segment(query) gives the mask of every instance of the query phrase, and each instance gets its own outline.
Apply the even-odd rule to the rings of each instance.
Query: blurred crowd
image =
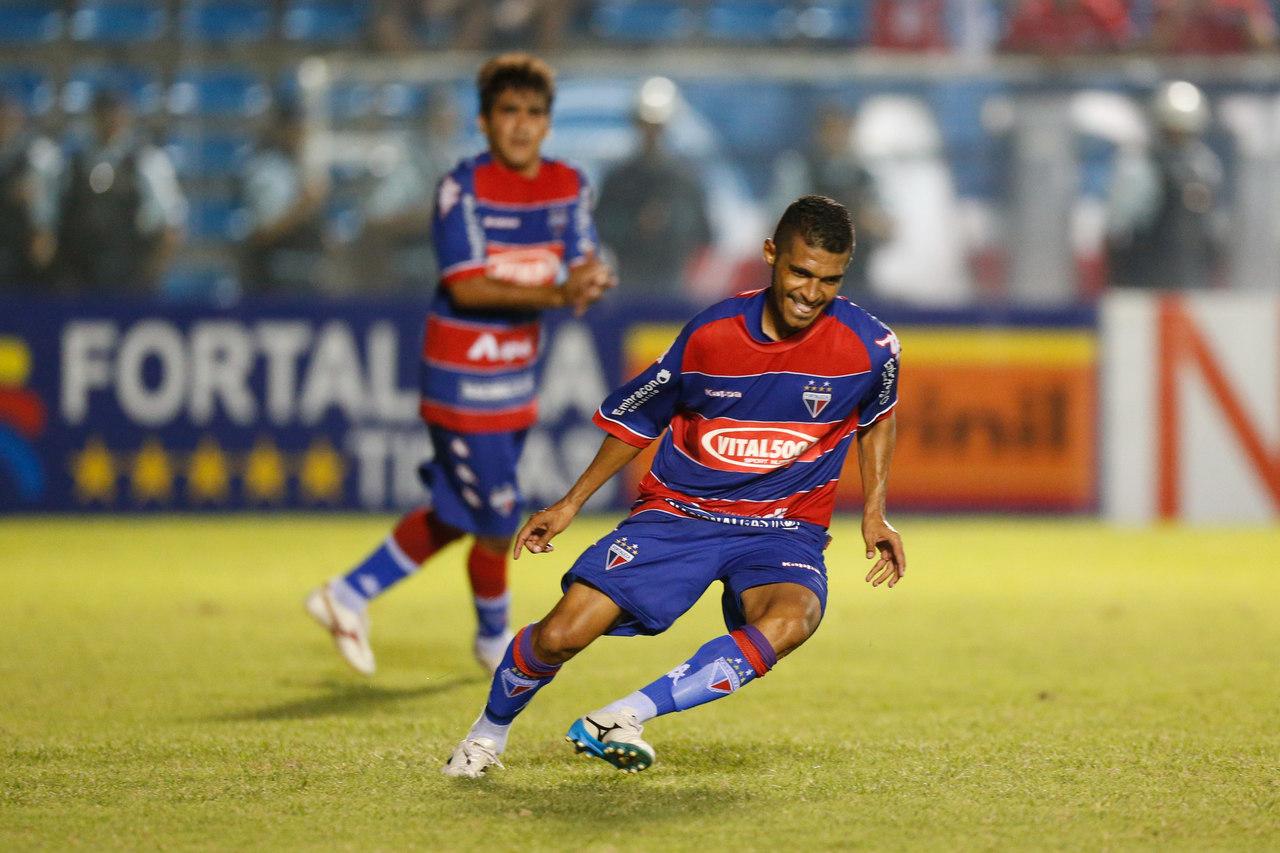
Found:
[[[1008,150],[1008,187],[994,214],[966,215],[955,191],[931,106],[912,98],[820,98],[763,162],[752,162],[750,204],[767,223],[796,195],[815,192],[840,200],[854,213],[858,244],[845,291],[855,299],[896,299],[938,304],[1025,297],[1009,280],[1067,275],[1073,283],[1044,302],[1090,299],[1107,287],[1204,288],[1225,286],[1229,276],[1229,167],[1211,142],[1216,115],[1212,94],[1187,81],[1153,82],[1105,120],[1119,126],[1132,117],[1140,131],[1114,137],[1093,217],[1070,209],[1055,220],[1036,134],[1080,134],[1082,128],[1037,121],[1034,104],[993,134]],[[342,154],[333,129],[309,116],[297,88],[266,99],[270,106],[243,120],[253,139],[236,157],[214,252],[227,263],[217,282],[191,291],[198,298],[307,294],[426,293],[436,282],[429,223],[436,182],[479,143],[457,89],[443,84],[430,92],[420,117],[354,140],[358,155]],[[94,295],[175,295],[175,266],[192,254],[191,224],[206,199],[182,176],[162,118],[140,116],[137,90],[105,83],[94,90],[79,126],[56,133],[31,114],[31,100],[0,77],[0,292]],[[735,222],[748,216],[742,197],[724,195],[713,148],[689,144],[692,109],[672,79],[636,79],[625,110],[627,125],[610,155],[591,165],[599,236],[628,293],[705,301],[756,282],[755,247],[734,243]],[[742,3],[763,9],[782,43],[821,32],[805,14],[861,8],[867,46],[898,51],[986,50],[1038,54],[1048,63],[1098,52],[1146,51],[1213,55],[1273,51],[1277,44],[1274,11],[1268,0],[871,0],[865,3]],[[380,0],[369,4],[365,35],[375,52],[411,54],[431,45],[488,50],[534,44],[551,55],[598,37],[601,27],[636,3],[535,0]],[[720,4],[650,4],[650,23],[664,5],[711,20]],[[362,176],[341,200],[335,181],[345,155]],[[1080,221],[1092,222],[1093,240],[1080,249]],[[1055,262],[1055,238],[1077,256]],[[1059,96],[1048,113],[1072,108],[1070,95]],[[1079,193],[1069,185],[1057,194],[1069,201]],[[674,38],[698,39],[688,26]]]

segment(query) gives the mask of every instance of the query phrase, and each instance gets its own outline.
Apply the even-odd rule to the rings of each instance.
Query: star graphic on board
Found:
[[[167,502],[172,498],[174,475],[173,467],[168,454],[161,443],[155,437],[145,441],[133,459],[130,474],[133,498],[140,503],[151,501]]]
[[[261,437],[256,442],[244,460],[243,478],[246,496],[249,501],[268,502],[278,502],[284,499],[287,479],[285,461],[281,453],[270,438]]]
[[[100,502],[105,504],[113,501],[116,495],[117,468],[114,458],[101,439],[95,436],[87,440],[83,449],[71,456],[69,460],[75,494],[80,503]]]
[[[346,467],[343,458],[325,438],[314,440],[300,459],[299,479],[304,499],[315,502],[338,502],[342,497]]]
[[[210,501],[215,502],[226,502],[229,492],[230,476],[227,458],[218,442],[210,436],[205,436],[200,439],[195,450],[188,459],[186,469],[187,491],[192,502]]]

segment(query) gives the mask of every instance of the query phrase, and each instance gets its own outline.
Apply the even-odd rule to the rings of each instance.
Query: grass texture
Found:
[[[225,518],[0,520],[0,849],[715,850],[1280,849],[1280,537],[1275,530],[1114,530],[1088,521],[903,520],[911,571],[897,590],[869,588],[855,523],[839,522],[828,558],[832,591],[825,622],[814,638],[767,677],[726,700],[650,723],[645,735],[659,752],[654,769],[633,777],[575,756],[560,737],[575,717],[640,686],[681,662],[704,640],[723,632],[716,594],[707,596],[673,630],[658,638],[605,638],[569,664],[517,722],[502,769],[477,782],[443,779],[438,768],[479,710],[489,684],[469,655],[473,622],[458,545],[373,606],[378,674],[366,680],[348,671],[300,606],[306,589],[344,568],[387,534],[388,518],[277,516]],[[523,558],[512,570],[516,625],[539,618],[556,598],[559,573],[616,519],[584,518],[560,538],[555,554]]]

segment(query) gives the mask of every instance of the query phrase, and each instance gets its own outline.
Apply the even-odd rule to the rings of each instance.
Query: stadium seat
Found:
[[[825,2],[817,2],[800,9],[794,20],[794,34],[798,38],[815,42],[847,44],[865,43],[869,36],[868,4],[859,0],[825,0]]]
[[[591,18],[591,29],[597,36],[610,41],[639,44],[648,44],[685,39],[695,31],[697,23],[696,15],[681,4],[672,2],[657,2],[653,0],[637,0],[637,2],[603,2],[595,10]]]
[[[47,112],[54,102],[54,88],[48,77],[41,70],[19,66],[0,68],[0,90],[18,98],[28,113],[34,115],[41,115]]]
[[[191,199],[188,222],[189,234],[193,240],[215,242],[222,242],[234,238],[239,211],[231,198],[224,196],[199,196]]]
[[[251,43],[265,40],[271,35],[272,21],[272,12],[267,4],[245,0],[209,0],[202,2],[197,1],[186,4],[181,23],[183,38],[190,41],[218,44],[241,43]]]
[[[0,4],[0,43],[13,44],[24,44],[55,41],[61,34],[63,18],[59,3],[48,0],[41,2],[22,2],[13,2]]]
[[[251,117],[261,114],[271,102],[268,89],[257,76],[241,68],[231,67],[209,68],[187,68],[179,71],[169,92],[168,109],[173,115],[215,117]]]
[[[112,43],[130,43],[156,41],[165,33],[166,12],[160,3],[143,0],[86,0],[73,14],[69,29],[72,38],[77,41]]]
[[[122,92],[128,97],[136,114],[145,115],[155,112],[160,104],[161,86],[155,70],[129,66],[86,64],[73,68],[63,89],[61,99],[62,109],[69,114],[83,113],[90,108],[94,94],[100,89],[106,88]]]
[[[794,28],[795,12],[785,3],[772,0],[719,0],[708,9],[705,25],[705,35],[711,40],[747,43],[763,43],[787,37]]]
[[[201,179],[229,177],[236,174],[243,163],[252,145],[252,140],[248,135],[219,133],[176,133],[168,141],[166,148],[180,177]]]
[[[286,6],[282,20],[282,35],[289,41],[331,44],[345,44],[358,41],[364,37],[370,17],[368,5],[360,0],[292,0]]]

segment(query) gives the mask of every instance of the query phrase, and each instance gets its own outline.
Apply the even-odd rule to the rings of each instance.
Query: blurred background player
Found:
[[[245,293],[268,294],[302,294],[320,290],[325,252],[325,230],[324,209],[329,191],[327,172],[309,166],[306,160],[307,131],[304,118],[297,102],[282,100],[274,107],[260,143],[245,167],[240,195],[248,231],[241,248],[241,283]]]
[[[370,675],[376,667],[368,639],[367,602],[413,573],[444,546],[468,534],[475,536],[467,562],[479,627],[473,651],[482,665],[492,672],[509,643],[506,555],[523,507],[515,473],[527,430],[536,420],[535,365],[539,350],[540,311],[564,306],[583,312],[613,284],[613,272],[595,258],[597,242],[585,177],[571,165],[541,157],[541,147],[550,129],[554,74],[546,62],[524,53],[498,56],[481,67],[477,80],[480,105],[479,126],[488,141],[488,152],[461,162],[439,185],[432,227],[441,279],[426,321],[421,408],[436,454],[422,471],[433,504],[405,514],[386,541],[349,573],[337,577],[307,596],[307,610],[332,633],[341,655],[359,672]]]
[[[26,112],[20,99],[9,92],[0,90],[0,293],[35,293],[47,287],[47,276],[54,255],[58,181],[60,176],[61,156],[54,143],[28,129]]]
[[[1150,150],[1131,149],[1120,154],[1108,202],[1108,262],[1113,285],[1121,287],[1184,289],[1207,289],[1219,278],[1225,222],[1221,205],[1223,165],[1203,138],[1211,117],[1207,98],[1197,86],[1183,80],[1162,85],[1151,99],[1150,112],[1154,135]]]
[[[105,88],[96,93],[92,106],[93,137],[85,148],[70,155],[60,207],[57,265],[61,288],[76,294],[154,294],[183,237],[188,209],[171,159],[136,127],[131,102],[123,92]]]
[[[631,117],[639,135],[639,148],[632,156],[612,169],[602,180],[598,220],[601,238],[615,256],[620,277],[634,292],[680,298],[685,292],[685,270],[697,253],[711,243],[712,235],[705,194],[691,166],[671,151],[665,141],[668,125],[679,105],[679,93],[674,83],[663,76],[646,80],[636,94]]]
[[[641,689],[574,722],[567,736],[579,749],[632,773],[652,765],[655,751],[641,738],[643,724],[654,717],[715,701],[762,676],[816,631],[826,606],[827,584],[823,553],[842,464],[856,436],[864,501],[862,529],[867,558],[878,557],[866,581],[894,587],[907,568],[901,538],[884,517],[888,472],[896,435],[898,344],[893,332],[861,308],[838,295],[854,244],[849,212],[831,199],[807,195],[789,206],[762,251],[772,271],[771,286],[714,304],[686,325],[665,355],[604,399],[594,422],[608,433],[595,458],[565,497],[529,518],[516,540],[516,552],[546,553],[593,493],[661,435],[661,442],[629,518],[583,553],[562,579],[564,595],[543,620],[520,630],[503,657],[482,713],[443,769],[444,775],[475,778],[498,761],[514,719],[565,663],[601,635],[662,634],[717,580],[724,584],[722,603],[728,633],[703,645],[691,658]]]

